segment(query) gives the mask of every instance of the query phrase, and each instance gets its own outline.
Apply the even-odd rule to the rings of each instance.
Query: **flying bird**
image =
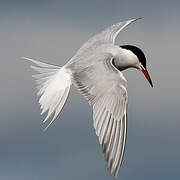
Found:
[[[40,106],[42,115],[47,111],[47,115],[43,122],[50,121],[45,130],[51,125],[61,111],[68,97],[72,85],[74,85],[86,99],[93,109],[93,124],[104,154],[104,155],[110,175],[113,175],[114,180],[116,180],[122,161],[126,143],[127,125],[127,104],[128,100],[127,87],[127,82],[122,72],[124,70],[130,68],[134,68],[141,71],[152,87],[153,85],[146,67],[146,59],[144,54],[140,48],[132,45],[123,45],[121,46],[115,45],[115,40],[120,31],[130,24],[141,18],[124,21],[114,24],[103,31],[97,34],[84,43],[73,57],[62,67],[48,64],[28,58],[24,57],[23,58],[30,61],[35,64],[31,67],[38,73],[32,76],[36,79]]]

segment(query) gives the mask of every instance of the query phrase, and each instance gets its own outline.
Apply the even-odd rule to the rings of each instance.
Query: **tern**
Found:
[[[51,125],[61,111],[68,97],[72,85],[74,85],[86,99],[93,109],[93,124],[104,154],[104,155],[110,175],[113,175],[114,180],[116,180],[123,158],[126,143],[127,125],[127,104],[128,100],[127,89],[127,82],[122,73],[122,71],[128,68],[134,68],[141,71],[149,82],[153,88],[153,85],[146,67],[146,59],[144,54],[140,48],[132,45],[120,45],[122,46],[115,45],[115,40],[120,31],[130,24],[141,18],[137,18],[117,23],[112,25],[94,36],[84,43],[74,56],[62,67],[48,64],[28,58],[24,57],[23,58],[30,61],[34,64],[32,67],[38,74],[32,76],[35,78],[37,85],[40,107],[42,111],[41,114],[47,113],[47,115],[43,122],[50,121],[45,130]]]

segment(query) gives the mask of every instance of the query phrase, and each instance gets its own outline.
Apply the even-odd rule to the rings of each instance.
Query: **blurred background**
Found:
[[[79,0],[75,1],[64,0],[14,1],[6,1],[0,1],[0,93],[0,179],[5,180],[17,179],[22,180],[55,180],[60,179],[68,180],[72,179],[87,180],[93,179],[104,180],[112,179],[108,174],[101,149],[93,127],[92,110],[82,96],[73,87],[67,103],[60,116],[50,128],[44,134],[42,123],[44,116],[40,116],[40,110],[37,102],[35,86],[31,76],[34,72],[29,67],[29,63],[21,59],[22,56],[33,58],[49,63],[62,66],[71,58],[82,44],[93,35],[114,23],[136,17],[144,17],[121,32],[117,39],[116,44],[131,44],[140,47],[146,55],[148,67],[154,86],[153,90],[149,85],[142,74],[132,68],[123,73],[128,81],[129,104],[128,109],[128,139],[123,163],[118,178],[127,180],[180,179],[180,145],[179,141],[180,133],[180,121],[179,114],[180,107],[179,60],[180,25],[179,21],[180,15],[180,1],[155,0],[147,1],[142,0],[88,1]]]

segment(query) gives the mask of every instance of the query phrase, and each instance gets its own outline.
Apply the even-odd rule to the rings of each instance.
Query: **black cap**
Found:
[[[146,59],[144,54],[141,49],[135,46],[131,45],[123,45],[119,47],[132,51],[137,57],[145,69],[146,69]]]

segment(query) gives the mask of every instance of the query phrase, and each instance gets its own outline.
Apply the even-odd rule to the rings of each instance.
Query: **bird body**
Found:
[[[67,99],[71,86],[74,85],[85,98],[93,108],[93,124],[104,154],[104,157],[111,175],[116,179],[122,162],[126,140],[127,116],[126,117],[127,109],[127,103],[128,99],[127,92],[127,82],[121,71],[131,67],[141,70],[144,74],[152,86],[152,83],[146,68],[145,56],[139,48],[132,46],[118,46],[114,44],[116,37],[120,31],[128,25],[137,20],[138,19],[132,19],[127,21],[121,22],[113,25],[89,39],[66,64],[62,67],[47,64],[27,58],[23,59],[29,60],[35,64],[35,66],[30,66],[39,74],[34,75],[38,89],[38,96],[40,96],[39,102],[42,110],[41,115],[47,111],[49,111],[43,123],[52,118],[45,130],[49,127],[51,123],[55,120],[62,109]]]

